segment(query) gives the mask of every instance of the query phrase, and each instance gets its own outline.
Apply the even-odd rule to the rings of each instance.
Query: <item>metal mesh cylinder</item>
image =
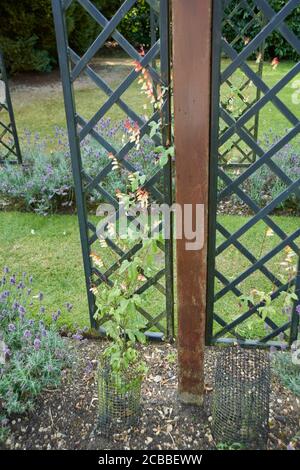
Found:
[[[231,445],[237,443],[248,449],[261,449],[266,447],[268,437],[270,382],[270,359],[268,354],[261,350],[248,350],[237,347],[230,347],[221,351],[217,359],[215,377],[212,412],[212,430],[214,438],[217,444]]]
[[[108,436],[112,434],[119,433],[138,423],[140,411],[141,391],[142,378],[130,376],[126,377],[119,375],[113,374],[109,365],[100,365],[98,371],[98,392],[99,414],[99,431],[103,434]]]

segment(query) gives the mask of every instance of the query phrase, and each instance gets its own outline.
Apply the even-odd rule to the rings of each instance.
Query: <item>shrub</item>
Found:
[[[278,57],[282,59],[290,59],[295,61],[299,60],[299,55],[293,46],[288,43],[283,37],[281,33],[274,30],[267,38],[265,42],[265,59],[273,59],[274,57]],[[228,22],[225,26],[224,34],[228,42],[232,42],[237,35],[236,30],[240,31],[244,31],[245,26],[251,21],[252,17],[251,13],[247,13],[246,8],[241,8],[239,14],[234,15],[233,19],[235,30]],[[287,17],[285,24],[294,32],[295,36],[299,37],[300,31],[300,7],[296,7],[292,14]],[[247,29],[247,35],[251,40],[260,32],[261,27],[257,21],[255,21],[250,28]],[[286,4],[286,0],[269,0],[270,7],[277,12],[281,10]],[[230,13],[234,10],[236,4],[241,3],[240,0],[235,0],[230,2]],[[244,46],[243,41],[240,41],[240,50]],[[249,7],[253,6],[251,1]]]
[[[282,352],[274,354],[273,367],[275,373],[280,379],[284,386],[290,389],[295,395],[300,396],[300,365],[294,364],[292,360],[292,356],[291,352]]]
[[[62,369],[70,365],[72,356],[66,347],[65,341],[59,335],[55,323],[61,312],[59,311],[52,315],[53,322],[47,326],[43,321],[44,309],[40,304],[40,318],[33,318],[33,311],[37,308],[36,303],[41,303],[44,297],[41,293],[36,296],[32,296],[32,278],[24,274],[19,278],[14,274],[10,273],[8,268],[4,268],[4,274],[0,282],[0,398],[0,439],[5,437],[6,432],[7,418],[13,413],[22,413],[33,408],[35,398],[46,388],[56,388],[60,383]]]
[[[5,56],[8,68],[12,73],[26,71],[48,72],[57,62],[56,42],[52,14],[51,0],[24,0],[20,2],[13,2],[9,0],[2,0],[0,4],[0,17],[6,19],[0,23],[0,44]],[[101,30],[100,26],[90,17],[78,3],[74,1],[68,9],[67,22],[70,44],[79,54],[85,51]],[[135,45],[143,44],[147,46],[150,42],[150,29],[149,6],[145,0],[139,0],[136,5],[121,23],[119,29],[122,34]],[[124,0],[96,0],[92,1],[103,13],[108,18],[112,17]]]
[[[33,135],[27,132],[24,150],[24,168],[8,164],[0,169],[0,197],[10,207],[16,208],[27,211],[34,211],[39,214],[45,215],[57,211],[73,211],[75,206],[74,187],[67,135],[63,130],[56,129],[56,139],[41,140],[38,135]],[[83,165],[87,174],[93,177],[110,162],[109,154],[106,150],[90,138],[86,138],[82,146]],[[138,171],[144,171],[149,175],[155,169],[156,156],[154,152],[154,146],[150,138],[144,137],[143,144],[138,151],[135,147],[126,157]],[[102,136],[112,143],[116,149],[120,149],[120,142],[123,134],[127,132],[122,121],[115,124],[109,118],[101,120],[99,127]],[[112,171],[100,185],[107,191],[114,196],[117,190],[123,191],[126,186],[126,171]],[[95,190],[89,197],[87,201],[88,206],[91,207],[103,201],[103,197]]]
[[[264,164],[247,180],[245,187],[248,194],[260,207],[263,207],[275,198],[287,188],[286,184],[275,175],[268,165]],[[287,144],[271,159],[293,182],[300,178],[300,158],[299,153],[293,144]],[[300,193],[296,194],[291,194],[287,200],[283,201],[278,209],[288,209],[299,210]],[[279,140],[271,136],[266,136],[266,143],[268,148],[272,142],[272,146]]]

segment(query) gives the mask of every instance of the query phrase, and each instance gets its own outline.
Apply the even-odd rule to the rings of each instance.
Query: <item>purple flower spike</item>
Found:
[[[37,338],[35,338],[34,343],[34,348],[37,352],[39,350],[41,345],[41,341]]]
[[[4,344],[3,349],[3,353],[5,358],[6,358],[11,355],[11,352],[7,345]]]
[[[300,314],[300,303],[296,308],[296,312],[299,316]]]
[[[78,332],[71,337],[74,339],[80,341],[83,339],[83,336]]]
[[[41,302],[42,301],[44,297],[42,292],[40,292],[38,296],[38,300]]]
[[[27,339],[31,337],[31,332],[29,330],[25,330],[24,335],[23,334],[24,338],[28,338]]]
[[[24,317],[26,313],[26,309],[22,306],[21,305],[18,307],[18,311],[20,315],[22,318]]]
[[[283,306],[282,312],[283,310],[283,314],[290,315],[292,312],[292,307],[290,306],[285,306],[284,308]]]
[[[10,332],[14,332],[16,330],[16,326],[15,325],[11,323],[11,324],[8,325],[8,331]]]

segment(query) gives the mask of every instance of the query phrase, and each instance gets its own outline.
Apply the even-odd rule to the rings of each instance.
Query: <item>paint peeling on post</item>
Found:
[[[207,273],[207,222],[209,165],[210,127],[211,52],[212,0],[173,0],[173,44],[175,135],[176,157],[176,203],[182,205],[193,204],[193,215],[196,215],[196,203],[205,205],[204,218],[205,232],[203,249],[195,251],[187,251],[185,238],[177,241],[178,338],[179,384],[179,398],[183,403],[201,405],[203,401],[204,385],[204,359]]]

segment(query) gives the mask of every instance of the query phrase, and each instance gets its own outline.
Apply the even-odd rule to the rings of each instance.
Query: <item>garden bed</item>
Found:
[[[108,440],[102,438],[97,431],[97,390],[95,381],[96,359],[106,343],[96,340],[85,340],[80,343],[66,339],[77,352],[73,369],[64,371],[61,389],[45,391],[39,399],[33,412],[21,417],[15,417],[10,420],[12,433],[2,448],[13,449],[164,449],[214,449],[215,445],[210,431],[210,405],[212,393],[212,377],[217,349],[206,348],[206,388],[205,401],[203,409],[182,406],[177,402],[176,350],[174,346],[167,344],[153,344],[143,348],[143,356],[149,367],[149,373],[143,388],[143,410],[139,426],[131,431],[116,435]],[[271,410],[269,449],[285,449],[295,447],[300,449],[300,440],[294,439],[300,428],[300,400],[275,379],[272,383]]]

